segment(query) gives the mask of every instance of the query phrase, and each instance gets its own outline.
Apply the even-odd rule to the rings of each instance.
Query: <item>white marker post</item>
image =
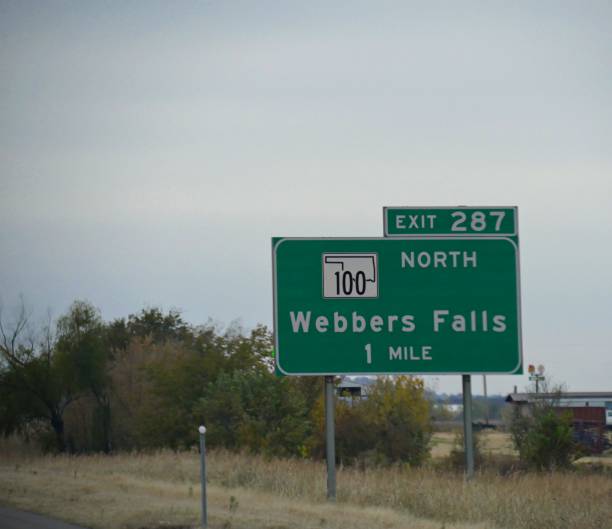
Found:
[[[201,518],[201,527],[206,529],[208,527],[207,520],[207,507],[206,484],[206,473],[205,450],[205,436],[206,430],[205,426],[202,425],[198,428],[200,441],[200,456],[201,478],[201,505],[202,509]]]

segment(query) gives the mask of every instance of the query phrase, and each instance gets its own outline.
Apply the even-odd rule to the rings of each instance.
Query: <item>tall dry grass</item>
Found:
[[[352,527],[467,527],[527,529],[612,529],[612,479],[606,475],[576,473],[524,474],[498,475],[492,472],[481,472],[473,482],[466,483],[461,475],[431,467],[415,469],[400,466],[382,469],[340,468],[338,472],[338,506],[328,506],[325,501],[325,468],[323,464],[304,460],[280,460],[216,450],[208,456],[209,482],[217,507],[217,526],[224,527],[344,527],[346,520],[355,518]],[[75,522],[75,507],[83,497],[97,495],[106,509],[112,510],[113,501],[126,501],[134,506],[158,503],[175,508],[164,514],[140,512],[141,519],[127,519],[125,514],[114,517],[116,527],[141,527],[143,518],[172,520],[193,523],[197,520],[199,470],[197,454],[165,451],[151,454],[38,457],[24,455],[0,456],[0,499],[23,507],[23,496],[59,493],[63,486],[69,493],[60,497]],[[91,527],[105,527],[103,517]],[[323,509],[326,513],[321,524],[317,513]],[[232,512],[231,496],[240,507]]]

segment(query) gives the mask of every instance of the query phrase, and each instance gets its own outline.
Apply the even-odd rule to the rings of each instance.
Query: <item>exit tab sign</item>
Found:
[[[516,207],[470,207],[460,206],[458,207],[383,207],[385,237],[452,236],[518,236]]]

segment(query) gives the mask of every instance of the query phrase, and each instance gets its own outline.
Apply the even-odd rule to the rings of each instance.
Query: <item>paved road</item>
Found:
[[[0,506],[0,529],[85,529],[75,525],[69,524],[55,520],[39,515]]]

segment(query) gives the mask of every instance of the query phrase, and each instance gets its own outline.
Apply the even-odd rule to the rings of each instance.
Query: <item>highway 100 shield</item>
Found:
[[[522,373],[518,249],[513,238],[393,239],[386,238],[336,239],[274,238],[273,243],[274,322],[277,367],[282,374],[293,375],[427,373],[431,374]]]

